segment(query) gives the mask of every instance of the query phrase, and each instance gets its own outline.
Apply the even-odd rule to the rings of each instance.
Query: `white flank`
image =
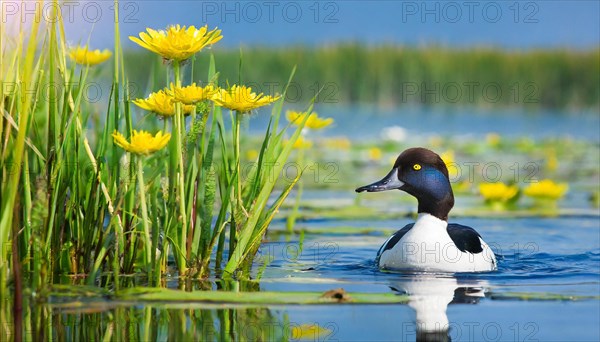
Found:
[[[481,241],[483,251],[476,254],[460,251],[447,233],[447,222],[429,214],[421,213],[415,224],[392,249],[384,251],[380,256],[379,267],[383,269],[394,270],[414,270],[436,272],[481,272],[496,270],[496,260],[493,252],[485,242]]]

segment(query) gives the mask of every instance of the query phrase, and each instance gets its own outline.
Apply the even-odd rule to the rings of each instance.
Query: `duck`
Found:
[[[418,215],[416,221],[407,225],[396,232],[385,241],[377,253],[376,262],[381,270],[455,273],[472,272],[486,272],[498,270],[495,254],[479,233],[471,227],[455,223],[448,223],[449,212],[454,205],[454,197],[446,165],[439,155],[428,149],[421,147],[414,147],[403,151],[396,160],[391,170],[383,179],[368,185],[357,188],[355,192],[378,192],[392,190],[401,190],[418,199]]]

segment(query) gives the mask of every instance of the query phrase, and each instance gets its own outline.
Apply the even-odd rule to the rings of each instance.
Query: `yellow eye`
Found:
[[[422,168],[420,164],[414,164],[413,167],[413,169],[417,171],[421,169]]]

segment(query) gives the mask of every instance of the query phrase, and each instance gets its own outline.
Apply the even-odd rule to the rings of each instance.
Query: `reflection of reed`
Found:
[[[148,305],[143,307],[107,306],[100,311],[86,310],[73,311],[57,308],[51,309],[42,305],[25,307],[24,324],[29,328],[23,331],[23,340],[79,340],[152,341],[162,340],[185,341],[262,341],[287,340],[291,335],[292,329],[295,325],[276,315],[266,308],[234,308],[221,309],[214,305],[208,308],[192,309],[183,305],[178,306]],[[13,339],[17,337],[12,327],[3,326],[2,334]],[[85,302],[81,304],[82,308],[86,306]],[[2,304],[9,304],[7,300]]]
[[[289,321],[286,315],[279,315],[264,307],[256,307],[228,305],[207,302],[194,304],[175,300],[160,302],[140,302],[130,299],[120,300],[102,295],[102,289],[64,285],[64,287],[56,286],[66,293],[65,297],[49,297],[46,303],[28,302],[28,296],[24,296],[23,313],[18,317],[13,315],[13,298],[1,297],[0,306],[0,341],[4,341],[4,337],[17,341],[22,333],[22,340],[53,340],[66,341],[77,340],[152,341],[162,340],[185,341],[275,341],[288,340],[303,324]],[[202,291],[220,289],[234,292],[255,293],[260,291],[260,283],[253,281],[198,281],[185,284],[187,290]],[[132,278],[121,285],[134,286]],[[22,317],[22,327],[16,324],[21,322]]]

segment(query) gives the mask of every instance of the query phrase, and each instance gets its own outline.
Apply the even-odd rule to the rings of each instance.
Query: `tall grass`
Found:
[[[22,270],[24,285],[38,290],[57,282],[65,275],[83,277],[88,284],[108,286],[118,291],[121,275],[133,273],[147,275],[149,284],[160,285],[173,261],[180,277],[206,277],[211,273],[210,264],[214,261],[217,276],[248,278],[252,259],[270,222],[299,178],[287,183],[276,197],[272,196],[283,167],[305,124],[279,126],[287,87],[292,78],[274,90],[284,95],[273,107],[254,169],[246,178],[240,174],[240,151],[244,152],[242,123],[249,114],[224,111],[209,101],[198,104],[196,113],[185,119],[178,103],[173,120],[160,120],[153,113],[146,113],[141,121],[132,114],[131,102],[136,96],[123,86],[129,83],[129,69],[134,63],[122,54],[117,9],[112,63],[97,66],[77,65],[69,60],[61,17],[52,11],[49,22],[43,20],[42,6],[38,6],[35,20],[29,28],[23,27],[17,37],[9,37],[2,32],[0,43],[0,73],[2,84],[0,96],[1,176],[2,187],[0,201],[0,289],[3,298],[8,284],[15,286],[21,281],[18,271]],[[116,130],[130,138],[134,129],[168,130],[173,136],[169,148],[147,156],[133,155],[116,146],[111,135]],[[214,55],[201,51],[205,58],[188,61],[194,71],[194,82],[228,82],[230,80],[219,73]],[[109,99],[99,105],[90,102],[86,95],[86,84],[97,79],[101,69],[112,68],[112,85]],[[153,84],[164,88],[170,82],[186,86],[187,80],[177,61],[156,66],[160,75],[170,75]],[[307,114],[313,107],[307,102]]]
[[[382,105],[464,105],[486,107],[571,108],[597,108],[600,103],[600,50],[572,51],[558,49],[544,50],[508,51],[490,48],[457,49],[440,47],[366,46],[355,44],[340,44],[326,47],[249,48],[244,51],[245,64],[253,67],[245,69],[244,76],[247,82],[259,86],[265,91],[274,85],[285,84],[290,67],[297,64],[302,65],[302,72],[297,74],[289,94],[289,101],[301,101],[309,99],[322,89],[315,101],[321,103],[372,103]],[[128,70],[131,80],[143,89],[147,81],[147,72],[156,60],[137,51],[127,50],[127,59],[136,60],[136,67]],[[221,79],[235,79],[238,71],[238,50],[220,50],[214,52],[220,67]],[[209,56],[199,55],[200,62],[205,64]]]

